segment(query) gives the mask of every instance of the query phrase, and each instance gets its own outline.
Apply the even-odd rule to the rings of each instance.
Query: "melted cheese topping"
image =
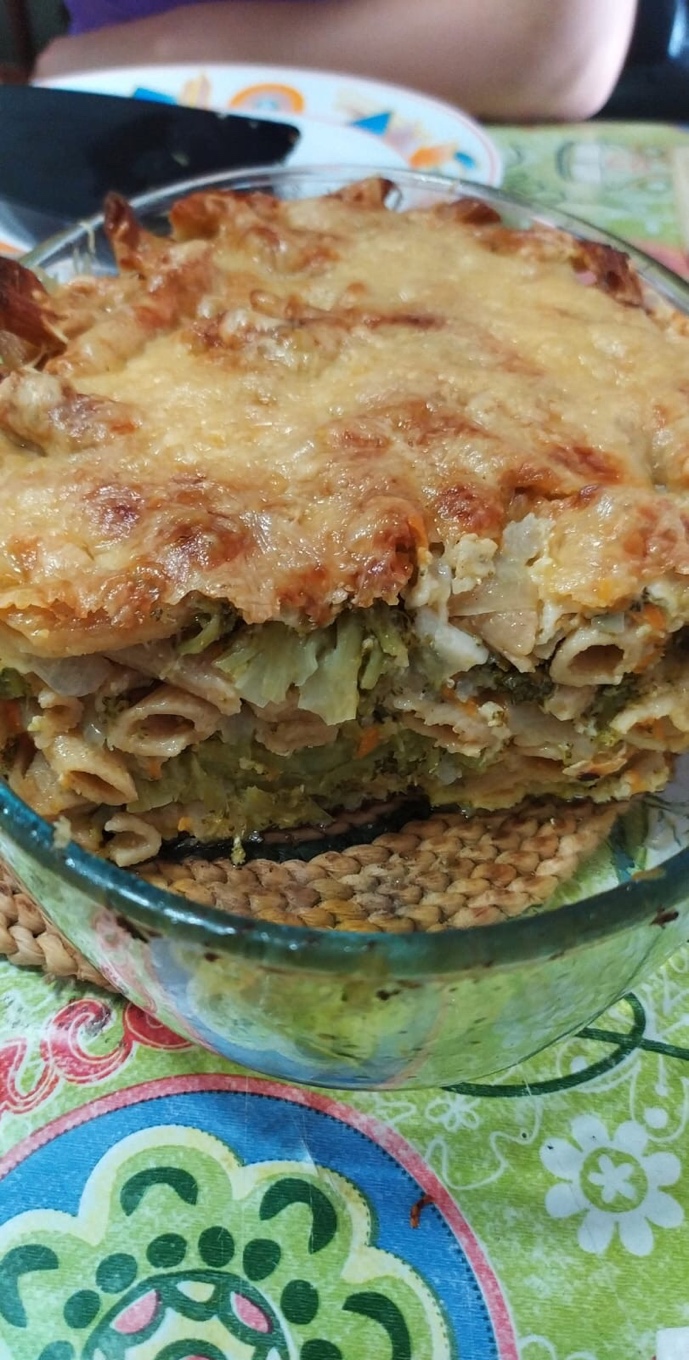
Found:
[[[397,601],[438,544],[448,549],[470,535],[502,545],[507,525],[533,515],[543,528],[530,568],[541,605],[577,616],[624,610],[648,589],[670,609],[673,629],[689,617],[686,495],[689,478],[689,340],[683,319],[647,298],[622,255],[545,229],[511,232],[480,204],[396,214],[372,192],[293,203],[213,192],[188,199],[173,212],[175,240],[146,237],[123,208],[111,227],[121,266],[117,279],[80,279],[50,295],[34,295],[29,320],[22,290],[22,361],[0,386],[0,621],[38,654],[60,656],[112,650],[176,633],[198,595],[230,602],[248,623],[325,624],[345,607]]]

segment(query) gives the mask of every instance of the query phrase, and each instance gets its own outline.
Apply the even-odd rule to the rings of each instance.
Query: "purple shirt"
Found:
[[[66,0],[71,19],[69,32],[79,34],[131,20],[159,14],[184,4],[197,3],[201,0]]]

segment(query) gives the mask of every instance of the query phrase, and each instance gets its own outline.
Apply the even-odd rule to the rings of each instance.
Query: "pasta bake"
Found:
[[[611,801],[664,786],[675,754],[689,746],[686,627],[689,616],[689,330],[685,317],[648,289],[623,252],[546,226],[511,227],[480,197],[395,212],[386,180],[368,179],[331,194],[300,200],[208,189],[180,199],[171,211],[168,237],[144,231],[126,201],[110,196],[105,218],[118,272],[46,284],[14,262],[0,272],[0,692],[0,745],[6,778],[14,791],[48,820],[66,819],[76,840],[122,865],[139,863],[182,835],[207,843],[261,836],[267,829],[327,824],[338,814],[417,792],[432,806],[503,808],[534,794]]]

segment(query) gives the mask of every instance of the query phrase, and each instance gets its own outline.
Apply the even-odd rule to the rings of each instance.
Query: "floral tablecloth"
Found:
[[[587,1030],[493,1081],[441,1090],[348,1093],[291,1087],[236,1068],[181,1040],[133,1006],[83,986],[60,984],[0,962],[0,1360],[419,1360],[687,1360],[689,1350],[689,947]],[[582,127],[497,130],[508,188],[571,211],[640,243],[689,274],[689,134],[674,128],[593,123]]]

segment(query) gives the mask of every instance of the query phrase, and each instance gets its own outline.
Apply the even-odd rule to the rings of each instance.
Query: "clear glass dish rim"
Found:
[[[166,929],[187,940],[225,952],[283,961],[315,971],[337,973],[346,965],[347,971],[413,978],[452,975],[501,964],[508,966],[563,953],[644,924],[657,929],[674,918],[686,897],[689,884],[689,847],[678,852],[649,873],[568,904],[487,925],[401,934],[382,932],[351,932],[267,923],[202,904],[154,886],[69,842],[64,848],[55,845],[54,829],[0,782],[0,829],[31,859],[102,906],[160,935]]]
[[[502,963],[508,965],[563,952],[645,923],[660,928],[689,888],[689,846],[666,859],[651,873],[556,908],[481,926],[395,935],[384,932],[350,932],[266,923],[200,904],[156,887],[71,843],[64,848],[54,845],[54,829],[0,781],[0,823],[8,837],[41,865],[108,908],[126,914],[154,931],[165,925],[186,939],[248,956],[282,956],[296,965],[330,973],[359,965],[409,977],[455,974]],[[328,164],[293,167],[280,164],[192,178],[158,188],[130,201],[139,214],[200,189],[218,186],[260,189],[276,182],[314,182],[325,177],[347,181],[380,176],[404,187],[434,190],[460,197],[478,197],[501,208],[525,212],[530,219],[624,250],[652,287],[689,315],[689,284],[632,244],[570,214],[473,181],[403,168]],[[97,214],[33,247],[21,260],[27,268],[38,268],[87,238],[102,225],[102,214]]]
[[[380,177],[403,187],[437,190],[458,197],[479,198],[495,205],[496,209],[511,207],[528,215],[532,221],[554,226],[587,239],[611,245],[624,251],[651,282],[670,295],[676,305],[689,313],[689,283],[635,245],[614,234],[564,210],[536,202],[472,180],[404,167],[325,163],[294,167],[279,163],[248,170],[236,170],[189,178],[151,190],[130,200],[132,207],[139,213],[199,189],[228,186],[251,189],[270,188],[275,179],[285,183],[339,177],[346,183],[359,179]],[[104,215],[97,213],[46,239],[21,256],[21,263],[28,268],[39,268],[53,255],[84,239],[102,225]]]

